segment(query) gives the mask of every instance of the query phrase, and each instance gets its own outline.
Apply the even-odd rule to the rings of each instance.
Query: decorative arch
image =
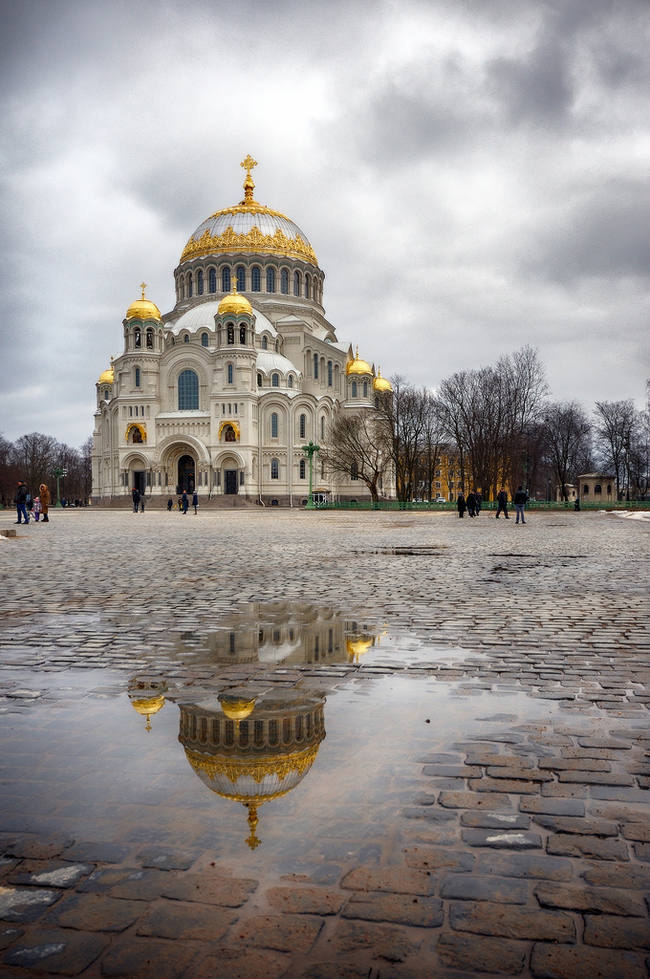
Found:
[[[125,440],[129,443],[129,436],[133,434],[133,440],[131,444],[141,444],[146,443],[147,439],[146,431],[146,427],[139,423],[130,423],[127,427],[125,434]],[[137,432],[139,437],[135,437]]]
[[[240,428],[237,422],[229,419],[222,422],[219,428],[218,435],[218,441],[221,442],[222,435],[226,429],[232,428],[234,432],[235,436],[237,442],[239,442],[241,437],[240,432]]]

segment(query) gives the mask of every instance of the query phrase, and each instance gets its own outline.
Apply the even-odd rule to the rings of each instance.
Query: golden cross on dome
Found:
[[[246,158],[240,165],[247,169],[247,173],[250,177],[250,172],[254,167],[258,165],[257,160],[256,162],[249,153]]]
[[[245,195],[244,204],[254,203],[253,200],[253,191],[255,186],[251,176],[251,169],[258,165],[249,153],[245,160],[240,165],[247,170],[247,175],[243,187],[245,191]]]
[[[145,297],[145,291],[147,284],[143,282],[139,285],[142,291],[142,298],[144,301]]]

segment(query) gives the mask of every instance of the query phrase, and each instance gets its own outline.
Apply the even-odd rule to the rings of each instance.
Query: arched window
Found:
[[[192,298],[193,294],[193,277],[191,272],[189,272],[187,278],[188,298]]]
[[[275,411],[271,415],[271,438],[278,438],[278,415]]]
[[[238,292],[244,292],[246,286],[245,277],[245,268],[242,266],[238,266],[236,270],[236,274],[237,288]]]
[[[197,295],[203,295],[204,289],[204,278],[203,271],[199,270],[197,273]]]
[[[187,369],[181,372],[178,379],[178,410],[198,410],[199,406],[199,381],[198,376],[195,371]]]
[[[266,335],[262,337],[261,346],[262,349],[265,350],[268,348],[268,340]]]
[[[137,328],[134,333],[134,346],[137,350],[141,347],[141,331]]]
[[[612,488],[611,484],[608,484],[607,487],[607,493],[610,494],[611,494],[612,490]]]
[[[134,373],[135,377],[134,380],[134,384],[136,388],[140,388],[140,368],[136,366]]]
[[[229,267],[226,266],[222,268],[222,272],[221,276],[222,280],[222,292],[227,293],[231,292],[231,276]]]
[[[311,291],[311,278],[309,274],[306,274],[305,279],[305,298],[309,299]]]
[[[306,479],[306,459],[300,459],[299,474],[300,479]]]
[[[261,373],[257,373],[257,385],[258,387],[262,387],[263,379],[262,380],[262,375]]]
[[[304,413],[300,415],[299,422],[299,437],[302,439],[306,438],[306,416]]]
[[[208,334],[204,332],[201,336],[201,342],[202,346],[207,347],[209,344],[209,338]]]
[[[271,459],[270,471],[271,479],[279,479],[279,463],[277,459]]]
[[[355,481],[358,480],[358,467],[356,463],[352,463],[351,467],[350,476],[351,480]]]
[[[261,270],[259,266],[254,266],[251,271],[251,283],[253,292],[261,292]]]
[[[288,377],[287,383],[289,388],[293,388],[293,375],[290,374]]]
[[[324,416],[321,416],[320,423],[320,435],[321,439],[324,439],[325,433],[325,420]]]
[[[319,357],[317,353],[314,354],[313,363],[314,379],[318,379],[319,375]]]
[[[214,268],[210,268],[209,273],[209,293],[216,293],[216,271]]]
[[[328,386],[332,387],[333,381],[333,365],[332,361],[328,361],[327,369],[328,371]]]
[[[279,374],[277,373],[273,373],[272,376],[272,387],[279,387]]]
[[[589,486],[585,484],[583,488],[583,495],[588,495],[589,493]]]
[[[245,346],[246,342],[246,327],[244,326],[240,326],[240,344]]]
[[[189,335],[187,334],[185,334],[183,338],[183,342],[185,343],[189,343],[190,341]]]
[[[351,396],[354,398],[358,397],[357,396],[357,383],[356,380],[352,381],[351,390]]]
[[[299,297],[300,295],[300,274],[297,270],[294,274],[294,296]]]
[[[363,384],[363,397],[367,399],[368,393],[368,385],[366,381],[364,381]]]
[[[153,349],[154,343],[154,334],[153,330],[149,329],[146,333],[146,345],[147,349]]]
[[[230,323],[227,326],[227,345],[234,345],[234,324]]]
[[[594,493],[597,494],[601,494],[602,492],[602,488],[600,484],[596,484],[594,488]]]
[[[232,384],[234,380],[234,368],[232,363],[227,364],[227,383]]]
[[[267,293],[275,293],[275,272],[273,268],[268,268],[266,277],[267,283],[266,289]]]
[[[107,387],[104,391],[104,400],[108,401],[110,398],[110,391]]]
[[[288,270],[283,268],[281,271],[281,293],[286,295],[289,291],[289,275]]]
[[[278,353],[280,352],[280,342],[278,337],[275,342],[275,352]]]

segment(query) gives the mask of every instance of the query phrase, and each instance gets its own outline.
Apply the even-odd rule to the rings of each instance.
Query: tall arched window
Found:
[[[195,371],[187,369],[181,372],[178,379],[178,410],[199,410],[199,381],[198,376]]]
[[[134,347],[137,349],[141,348],[141,332],[138,328],[134,332]]]
[[[368,393],[368,384],[365,380],[363,383],[363,397],[367,399]]]
[[[278,438],[278,415],[275,411],[271,415],[271,438]]]
[[[268,340],[266,335],[262,336],[261,347],[265,351],[268,347]]]
[[[299,468],[299,479],[306,479],[306,460],[301,458]]]
[[[262,375],[261,373],[257,373],[257,385],[258,387],[262,387],[263,380]]]
[[[279,463],[277,459],[272,459],[271,462],[270,471],[271,479],[279,479]]]
[[[358,397],[357,396],[357,383],[356,380],[352,381],[351,390],[351,396],[354,398]]]
[[[293,375],[290,374],[288,377],[287,382],[289,388],[293,388]]]
[[[311,287],[310,289],[311,283],[311,279],[309,274],[306,274],[305,279],[305,298],[310,299]]]
[[[202,270],[197,271],[197,295],[203,295],[204,289],[204,275]]]
[[[227,326],[227,345],[234,345],[234,324],[230,322]]]
[[[136,366],[134,373],[135,374],[134,383],[135,387],[138,388],[140,387],[140,368]]]
[[[246,287],[245,277],[245,268],[242,266],[238,266],[236,270],[236,274],[237,288],[238,292],[244,292]]]
[[[229,267],[226,266],[222,268],[222,292],[227,293],[231,292],[231,276]]]
[[[261,270],[259,266],[254,266],[251,271],[251,283],[253,292],[261,292]]]
[[[302,439],[306,438],[306,416],[304,413],[300,415],[299,422],[299,430],[300,434],[299,437]]]
[[[193,277],[191,272],[189,272],[187,278],[188,298],[192,298],[193,294]]]
[[[234,381],[234,368],[232,363],[227,364],[227,383],[231,385]]]
[[[216,271],[214,268],[210,268],[209,273],[209,293],[216,293]]]
[[[288,270],[283,268],[281,271],[281,293],[286,295],[289,291],[289,275]]]
[[[300,274],[297,270],[294,274],[294,296],[299,297],[301,292],[300,287],[301,283],[300,282]]]
[[[272,376],[272,386],[275,387],[279,387],[279,374],[277,373],[273,373]]]
[[[201,342],[202,346],[207,347],[209,343],[209,338],[208,334],[204,332],[201,336]]]
[[[240,326],[239,337],[240,335],[240,344],[245,346],[246,342],[246,327],[244,326]]]
[[[325,420],[324,416],[321,416],[320,423],[320,435],[321,439],[324,439],[325,435]]]
[[[189,344],[190,340],[189,334],[185,334],[183,337],[183,342]]]
[[[318,379],[319,375],[319,357],[316,352],[314,355],[314,362],[313,367],[314,375],[314,379]]]
[[[268,268],[266,277],[267,281],[267,288],[266,286],[267,293],[275,293],[275,272],[273,268]]]
[[[332,361],[328,361],[327,367],[328,373],[328,386],[332,387],[333,379],[333,365]]]
[[[146,345],[147,349],[153,349],[154,345],[154,334],[153,330],[149,329],[146,332]]]

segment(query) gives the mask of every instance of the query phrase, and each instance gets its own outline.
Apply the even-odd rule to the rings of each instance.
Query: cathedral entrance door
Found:
[[[193,493],[195,485],[195,463],[193,458],[188,455],[183,455],[178,462],[178,478],[177,493],[182,493],[184,490],[189,493]]]
[[[144,495],[145,491],[145,471],[132,471],[132,480],[133,478],[132,487],[137,488],[141,495]]]
[[[238,490],[237,485],[237,470],[225,470],[225,494],[230,495],[237,494]]]

